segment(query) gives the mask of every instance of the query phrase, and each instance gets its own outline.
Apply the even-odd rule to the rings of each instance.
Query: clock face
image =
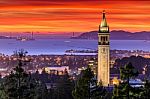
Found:
[[[105,48],[102,48],[102,53],[105,53]]]
[[[106,59],[106,55],[104,55],[103,58]]]
[[[105,63],[103,66],[104,67],[106,67]]]

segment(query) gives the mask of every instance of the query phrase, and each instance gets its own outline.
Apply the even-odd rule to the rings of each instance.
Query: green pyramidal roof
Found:
[[[101,25],[99,26],[103,27],[107,27],[108,26],[107,23],[105,15],[105,11],[103,11],[103,17],[101,23]]]

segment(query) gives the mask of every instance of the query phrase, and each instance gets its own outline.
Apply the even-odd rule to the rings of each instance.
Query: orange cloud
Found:
[[[9,32],[11,31],[16,32],[32,31],[47,32],[81,32],[93,30],[97,30],[100,23],[101,17],[101,12],[104,8],[107,12],[107,19],[111,29],[121,29],[131,31],[150,31],[150,13],[149,15],[150,9],[150,1],[132,0],[106,0],[104,1],[98,0],[47,0],[2,0],[0,2],[0,31]]]

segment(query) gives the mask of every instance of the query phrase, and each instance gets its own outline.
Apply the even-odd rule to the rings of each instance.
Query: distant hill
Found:
[[[115,31],[111,31],[110,34],[110,39],[115,40],[150,40],[150,32],[145,31],[139,32],[134,32],[134,33],[121,30],[113,30]],[[91,32],[87,32],[83,33],[77,37],[72,37],[72,39],[98,39],[98,33],[97,35],[98,31],[89,31]]]

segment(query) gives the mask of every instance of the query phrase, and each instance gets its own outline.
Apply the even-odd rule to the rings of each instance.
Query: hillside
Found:
[[[150,32],[143,31],[141,32],[135,32],[133,33],[125,31],[119,30],[120,31],[115,30],[113,31],[111,31],[110,36],[111,34],[110,39],[115,40],[150,40]],[[98,34],[97,36],[98,31],[90,31],[92,32],[87,32],[83,33],[77,37],[73,37],[72,39],[98,39]]]

